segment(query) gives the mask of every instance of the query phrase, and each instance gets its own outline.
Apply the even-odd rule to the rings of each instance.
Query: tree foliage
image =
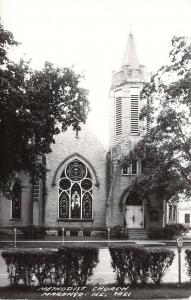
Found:
[[[191,44],[189,39],[184,37],[174,37],[172,40],[172,45],[169,57],[169,64],[161,67],[156,74],[152,76],[150,81],[144,87],[142,93],[142,97],[147,100],[147,105],[143,108],[140,118],[149,120],[151,127],[149,131],[141,139],[130,153],[129,156],[124,159],[123,164],[133,158],[141,159],[146,162],[144,170],[133,182],[131,189],[139,192],[142,197],[147,197],[153,193],[158,193],[167,200],[174,199],[179,199],[181,195],[190,196],[191,192],[190,185],[191,187],[191,133],[190,129],[191,115]]]
[[[40,158],[51,151],[51,146],[55,141],[55,137],[61,130],[65,130],[71,125],[76,130],[80,130],[80,122],[85,122],[89,108],[89,104],[87,98],[88,91],[80,87],[81,75],[75,73],[72,69],[59,67],[55,67],[52,63],[46,62],[42,70],[33,70],[28,62],[21,60],[18,64],[9,60],[8,53],[9,48],[18,44],[14,39],[12,34],[0,25],[0,137],[1,141],[0,146],[0,185],[2,186],[8,183],[14,177],[16,172],[24,171],[29,172],[32,177],[37,176],[41,176],[45,170],[45,166]]]

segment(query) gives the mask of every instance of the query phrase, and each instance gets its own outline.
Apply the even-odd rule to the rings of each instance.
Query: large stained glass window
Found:
[[[12,219],[20,219],[21,217],[21,187],[19,183],[17,182],[16,182],[13,187],[12,192]]]
[[[66,166],[63,171],[60,178],[59,185],[59,218],[68,219],[88,219],[92,218],[92,181],[90,173],[88,169],[82,162],[77,159],[75,159]]]

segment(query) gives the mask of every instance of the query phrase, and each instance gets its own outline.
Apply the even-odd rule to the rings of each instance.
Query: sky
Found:
[[[128,38],[129,32],[133,32],[140,64],[144,64],[150,72],[154,72],[162,65],[168,62],[168,55],[172,36],[177,35],[191,36],[191,0],[70,0],[0,0],[0,17],[6,29],[12,31],[16,40],[22,43],[13,56],[15,60],[22,56],[32,59],[32,66],[37,69],[43,66],[45,60],[64,67],[73,67],[76,72],[82,73],[86,78],[81,85],[89,90],[89,98],[91,109],[88,119],[88,123],[104,145],[108,145],[109,118],[108,107],[108,99],[111,82],[111,72],[120,68]]]

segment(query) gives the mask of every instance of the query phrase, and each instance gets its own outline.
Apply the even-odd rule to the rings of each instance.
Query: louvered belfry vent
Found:
[[[133,134],[137,135],[139,132],[139,98],[138,94],[131,94],[131,134]]]
[[[115,130],[116,136],[121,135],[122,133],[122,98],[120,97],[121,98],[116,98],[116,105],[115,120]]]
[[[34,184],[33,185],[33,201],[38,201],[40,196],[40,180],[36,180]]]

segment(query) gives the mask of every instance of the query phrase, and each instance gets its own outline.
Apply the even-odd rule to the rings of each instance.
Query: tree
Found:
[[[145,167],[143,171],[133,182],[131,188],[132,191],[138,191],[143,198],[155,193],[159,193],[163,199],[169,200],[172,199],[178,199],[183,196],[187,197],[191,197],[191,132],[190,128],[191,118],[191,45],[190,40],[184,37],[174,37],[172,40],[172,47],[169,57],[169,64],[160,68],[157,73],[152,76],[150,82],[145,85],[142,92],[142,98],[147,99],[147,104],[143,109],[140,118],[142,119],[147,118],[151,124],[151,128],[134,147],[127,157],[123,160],[122,164],[128,163],[133,159],[141,159]]]
[[[87,99],[87,90],[80,87],[81,75],[75,73],[72,69],[57,67],[50,63],[46,62],[43,69],[38,71],[31,68],[30,63],[22,60],[18,63],[12,62],[8,57],[8,50],[13,46],[18,44],[14,39],[12,34],[0,25],[0,141],[0,187],[5,186],[12,180],[16,172],[24,171],[30,174],[31,178],[40,177],[45,173],[45,165],[40,158],[51,151],[51,146],[55,141],[55,135],[62,130],[66,130],[69,126],[73,126],[73,130],[80,130],[80,122],[85,122],[89,108],[89,103]]]

